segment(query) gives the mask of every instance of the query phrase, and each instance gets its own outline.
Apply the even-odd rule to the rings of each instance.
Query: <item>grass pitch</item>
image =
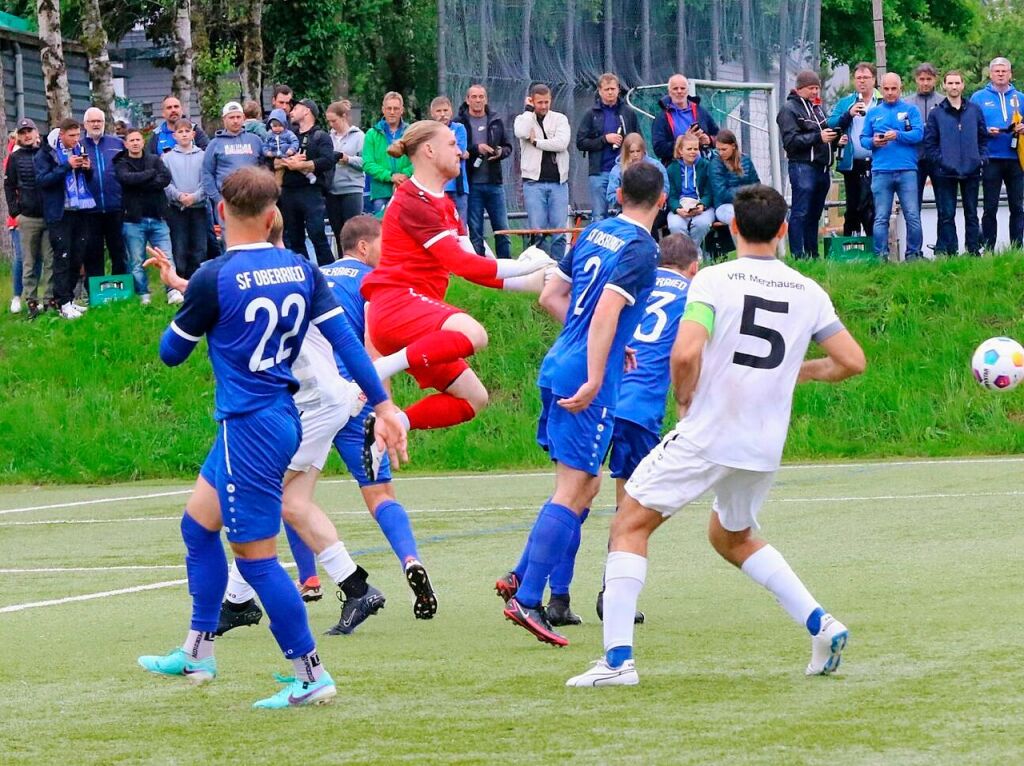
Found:
[[[293,711],[254,711],[250,703],[275,691],[273,671],[290,672],[265,626],[237,630],[217,641],[219,679],[204,689],[142,673],[135,656],[166,651],[184,638],[189,611],[177,522],[188,484],[0,489],[0,653],[0,761],[6,764],[223,763],[270,764],[496,764],[500,763],[661,764],[983,764],[1019,762],[1022,757],[1024,693],[1018,659],[1024,625],[1020,580],[1022,459],[988,460],[794,466],[784,468],[762,518],[764,536],[781,550],[822,603],[851,628],[851,641],[837,677],[805,679],[810,642],[766,593],[715,556],[703,537],[710,505],[705,498],[664,526],[654,538],[648,585],[640,601],[649,621],[637,629],[639,688],[567,689],[562,684],[601,653],[601,628],[592,606],[600,581],[612,493],[609,481],[584,532],[573,596],[586,624],[566,630],[572,644],[561,651],[541,644],[502,619],[492,581],[516,561],[530,524],[553,482],[549,474],[413,477],[398,481],[440,598],[440,611],[432,622],[415,622],[397,563],[349,482],[324,483],[318,497],[389,603],[350,637],[320,637],[320,653],[340,687],[333,706]],[[309,608],[312,625],[319,634],[337,619],[337,603],[329,597]]]

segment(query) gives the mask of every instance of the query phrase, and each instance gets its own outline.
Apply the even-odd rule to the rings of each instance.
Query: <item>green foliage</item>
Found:
[[[195,60],[195,72],[197,80],[207,83],[216,83],[216,89],[208,87],[201,90],[199,94],[201,112],[206,120],[219,117],[222,105],[227,101],[238,97],[238,89],[236,84],[222,80],[221,77],[236,71],[236,52],[234,43],[223,43],[212,50],[199,50]]]
[[[298,98],[314,98],[322,107],[331,102],[340,69],[338,55],[344,48],[345,25],[341,22],[341,0],[283,0],[266,3],[263,20],[264,58],[269,64],[269,78],[276,83],[288,83],[295,89]]]

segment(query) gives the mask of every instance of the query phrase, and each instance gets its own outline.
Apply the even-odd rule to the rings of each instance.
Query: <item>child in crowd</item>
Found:
[[[187,280],[205,259],[207,248],[206,241],[209,224],[206,195],[202,183],[202,170],[205,152],[194,144],[195,133],[191,120],[184,116],[172,126],[175,147],[161,156],[171,175],[171,182],[164,190],[169,203],[167,219],[170,230],[173,257],[177,273]]]
[[[715,213],[711,197],[711,187],[708,177],[708,161],[701,156],[698,132],[691,131],[679,136],[675,142],[673,162],[669,165],[667,171],[670,183],[668,225],[669,231],[687,236],[702,252],[702,244],[715,221]]]
[[[300,145],[298,138],[287,126],[288,119],[283,109],[273,109],[268,119],[269,132],[264,140],[263,147],[263,156],[269,160],[281,159],[295,155],[299,151]],[[281,184],[284,173],[284,167],[274,171],[279,187]],[[312,172],[308,172],[304,175],[312,185],[316,183],[316,175]]]

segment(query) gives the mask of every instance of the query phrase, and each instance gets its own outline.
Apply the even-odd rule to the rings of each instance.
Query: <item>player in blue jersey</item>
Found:
[[[568,645],[567,639],[552,629],[540,602],[550,575],[580,531],[581,516],[600,489],[600,468],[610,445],[616,404],[627,358],[626,345],[639,323],[654,283],[659,250],[649,231],[665,201],[661,172],[647,163],[637,163],[626,170],[619,193],[623,214],[588,226],[570,252],[563,259],[541,296],[541,303],[566,320],[563,329],[543,361],[538,381],[543,406],[538,438],[556,464],[555,492],[542,508],[528,538],[527,564],[515,595],[505,604],[504,617],[532,633],[538,640],[558,646]]]
[[[404,433],[394,414],[394,409],[359,340],[354,336],[324,278],[305,259],[267,243],[279,191],[271,173],[261,169],[245,167],[226,179],[217,211],[226,228],[227,254],[204,264],[191,279],[184,304],[161,339],[160,357],[170,367],[184,362],[205,334],[216,381],[215,406],[218,434],[186,506],[181,525],[193,615],[184,645],[164,656],[140,656],[139,665],[153,673],[186,676],[194,683],[209,682],[217,675],[213,644],[228,568],[219,534],[223,527],[243,575],[256,591],[270,616],[271,629],[286,658],[293,662],[296,674],[279,693],[255,703],[256,708],[282,708],[327,702],[336,694],[335,684],[320,662],[299,592],[276,558],[276,541],[281,522],[283,476],[299,445],[301,426],[292,395],[299,388],[290,368],[311,322],[346,360],[346,365],[377,411],[378,436],[385,445],[404,454]]]

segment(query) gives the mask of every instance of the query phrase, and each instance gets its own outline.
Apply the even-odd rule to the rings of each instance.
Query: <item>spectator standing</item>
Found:
[[[735,134],[731,130],[721,129],[716,138],[716,147],[717,153],[710,162],[709,173],[716,219],[729,226],[734,218],[733,200],[735,193],[740,187],[761,183],[751,159],[740,151]]]
[[[619,80],[615,74],[605,73],[599,77],[594,106],[585,113],[578,126],[576,142],[577,149],[586,155],[588,162],[588,175],[592,220],[599,221],[607,216],[607,188],[609,174],[619,156],[622,141],[627,134],[639,132],[636,116],[622,98]]]
[[[279,84],[274,87],[272,94],[271,110],[278,109],[282,109],[289,116],[293,107],[294,94],[292,88],[285,84]]]
[[[568,184],[571,131],[568,119],[564,114],[551,110],[552,94],[550,88],[541,82],[530,87],[524,112],[514,118],[514,133],[520,143],[523,192],[529,227],[536,229],[557,229],[566,227],[569,201]],[[566,238],[564,234],[543,236],[537,244],[556,261],[560,261],[566,250]]]
[[[719,128],[710,113],[700,105],[700,98],[689,95],[689,86],[687,78],[681,74],[675,74],[668,80],[668,94],[658,102],[661,111],[655,117],[651,133],[654,152],[666,167],[672,161],[676,138],[689,131],[695,132],[698,136],[703,152],[710,153],[713,140],[719,134]]]
[[[284,221],[284,241],[286,246],[295,253],[306,254],[306,234],[312,242],[318,264],[323,266],[335,261],[325,230],[326,209],[324,195],[333,177],[335,162],[334,148],[330,136],[316,125],[319,114],[319,106],[311,99],[304,99],[293,105],[290,116],[297,129],[298,153],[273,160],[274,169],[284,168],[279,205]]]
[[[91,162],[80,143],[81,125],[73,119],[66,119],[59,125],[55,146],[46,145],[34,155],[34,163],[38,185],[42,189],[44,217],[53,253],[53,306],[62,318],[72,320],[82,316],[84,309],[73,302],[74,291],[82,265],[82,255],[87,245],[89,216],[96,205],[89,189],[89,178],[92,172]]]
[[[909,262],[922,258],[922,230],[917,190],[917,147],[923,140],[923,128],[919,112],[915,106],[902,99],[902,80],[896,73],[887,73],[882,79],[882,102],[869,110],[865,117],[865,125],[860,139],[862,146],[872,148],[872,175],[871,184],[875,208],[873,232],[875,254],[882,261],[887,260],[889,252],[889,220],[892,210],[894,195],[898,196],[906,220],[907,239],[905,260]]]
[[[10,306],[10,313],[15,314],[20,313],[22,309],[22,303],[21,294],[24,288],[23,275],[23,268],[24,262],[16,216],[12,214],[8,205],[7,226],[13,251],[12,268],[12,296]],[[4,158],[3,169],[6,178],[12,154],[18,150],[17,133],[13,131],[8,134],[7,153]]]
[[[273,109],[267,120],[269,129],[262,140],[263,144],[262,155],[270,165],[275,165],[272,160],[292,156],[298,153],[300,146],[298,138],[288,127],[289,123],[288,117],[282,109]],[[276,179],[280,187],[285,170],[282,166],[275,171]],[[310,182],[315,182],[315,178]]]
[[[83,119],[85,134],[82,144],[90,159],[93,171],[89,183],[91,193],[97,204],[89,220],[88,241],[83,260],[87,277],[104,275],[105,270],[104,247],[110,256],[111,274],[126,274],[126,266],[122,211],[121,189],[114,170],[114,158],[124,150],[123,140],[115,136],[105,135],[105,116],[102,110],[92,107],[85,111]]]
[[[844,215],[844,236],[856,236],[862,229],[867,236],[871,236],[874,218],[874,203],[871,191],[871,151],[861,143],[865,114],[881,100],[881,94],[875,89],[876,71],[874,64],[860,62],[854,66],[854,92],[840,100],[829,116],[828,127],[845,133],[848,137],[848,146],[842,153],[837,166],[844,180],[846,207]]]
[[[351,122],[351,103],[345,99],[330,104],[326,111],[326,120],[330,127],[330,135],[337,160],[332,181],[325,196],[327,214],[333,234],[336,240],[338,253],[343,253],[341,234],[344,223],[362,213],[365,178],[362,156],[366,134]]]
[[[168,95],[162,102],[162,120],[150,136],[146,144],[146,151],[155,154],[162,154],[172,149],[176,144],[172,127],[184,116],[180,100],[172,95]],[[193,126],[195,134],[195,145],[205,150],[210,140],[199,125],[193,121]]]
[[[214,235],[219,238],[222,234],[220,222],[216,214],[217,206],[221,199],[221,189],[224,181],[230,173],[242,167],[260,165],[262,142],[254,135],[243,131],[244,114],[241,105],[233,101],[225,104],[222,110],[223,128],[218,131],[205,149],[203,164],[203,186],[207,197],[211,226]]]
[[[944,76],[944,89],[946,96],[930,114],[927,120],[924,139],[926,155],[931,163],[938,220],[936,254],[954,255],[959,251],[955,220],[958,188],[963,209],[966,250],[970,255],[980,256],[981,238],[977,211],[981,173],[988,159],[988,135],[984,115],[976,103],[963,99],[964,81],[961,72],[953,70]]]
[[[694,242],[699,251],[703,253],[702,243],[716,221],[708,172],[708,160],[701,155],[699,139],[695,133],[689,132],[676,139],[675,158],[667,170],[670,186],[668,201],[669,213],[666,221],[670,232],[684,235]]]
[[[1019,115],[1024,107],[1024,95],[1013,86],[1011,62],[1006,58],[996,57],[989,64],[989,85],[971,96],[971,100],[982,109],[989,137],[988,148],[989,161],[982,170],[983,205],[982,230],[982,245],[990,250],[994,250],[997,236],[997,218],[1001,189],[1005,183],[1009,212],[1009,236],[1012,247],[1021,247],[1024,230],[1024,174],[1017,153],[1017,142],[1023,140],[1024,122],[1014,122],[1014,116]]]
[[[831,182],[831,167],[840,138],[839,133],[828,126],[828,121],[821,107],[820,95],[821,81],[817,74],[809,69],[798,73],[794,87],[776,118],[787,160],[792,199],[788,233],[790,252],[793,257],[799,259],[818,257],[818,230]]]
[[[512,150],[501,118],[489,108],[486,88],[479,84],[473,84],[467,89],[466,100],[460,107],[458,120],[465,126],[468,138],[469,166],[468,170],[470,190],[468,220],[470,239],[477,253],[481,255],[485,254],[484,235],[484,215],[485,209],[493,231],[504,230],[508,228],[506,203],[501,163],[511,155]],[[495,251],[498,258],[512,257],[509,236],[495,234]]]
[[[622,184],[622,176],[628,167],[637,162],[648,161],[658,169],[662,175],[664,190],[667,196],[670,192],[670,183],[666,167],[656,158],[647,153],[646,143],[642,135],[638,133],[631,133],[626,136],[620,149],[620,153],[610,173],[606,193],[606,202],[609,212],[619,213],[621,209],[621,204],[618,199],[618,192]],[[657,222],[654,229],[659,229]]]
[[[245,119],[243,125],[243,132],[252,133],[262,140],[266,138],[267,134],[267,128],[262,119],[262,110],[260,104],[254,100],[248,100],[243,105],[243,112]]]
[[[145,152],[145,141],[140,129],[131,129],[125,139],[125,151],[118,156],[115,165],[117,176],[122,186],[124,214],[124,234],[129,268],[134,282],[135,291],[143,305],[149,305],[151,299],[146,273],[143,266],[147,244],[161,250],[171,258],[174,252],[166,219],[168,210],[165,190],[171,182],[171,175],[161,156]],[[168,288],[167,301],[171,304],[182,304],[183,296],[179,290]]]
[[[408,126],[403,119],[404,100],[400,93],[392,91],[385,94],[382,103],[382,118],[366,134],[363,152],[363,170],[370,179],[370,198],[374,214],[380,216],[394,193],[394,189],[412,175],[412,166],[407,156],[396,158],[389,155],[387,149],[393,142],[403,136]]]
[[[202,183],[204,151],[194,144],[194,130],[190,120],[182,119],[173,127],[177,146],[160,157],[170,173],[170,183],[164,188],[168,204],[166,217],[172,246],[172,256],[178,275],[188,280],[205,258],[207,233],[209,226],[206,198]]]
[[[127,133],[127,131],[130,127],[129,123],[124,120],[119,119],[115,121],[114,128],[114,134],[123,140]]]
[[[43,306],[53,302],[53,251],[46,229],[42,192],[37,180],[35,158],[39,151],[40,138],[35,124],[31,119],[23,118],[17,124],[17,150],[9,155],[4,184],[5,194],[10,215],[16,218],[23,258],[20,298],[27,308],[27,315],[30,320],[36,318],[41,311],[40,298]]]
[[[917,107],[923,125],[927,125],[929,115],[939,104],[942,98],[935,90],[938,73],[934,66],[927,61],[915,67],[914,74],[917,91],[909,102]],[[928,180],[932,181],[934,194],[935,170],[925,150],[923,140],[918,146],[918,188],[919,208],[923,200],[923,192]]]
[[[445,192],[454,202],[460,218],[465,224],[467,220],[469,187],[466,169],[466,160],[469,156],[467,148],[468,139],[465,127],[461,122],[452,122],[453,114],[453,106],[448,96],[439,96],[432,100],[430,107],[431,118],[449,127],[454,133],[461,155],[460,171],[459,176],[445,184]]]

